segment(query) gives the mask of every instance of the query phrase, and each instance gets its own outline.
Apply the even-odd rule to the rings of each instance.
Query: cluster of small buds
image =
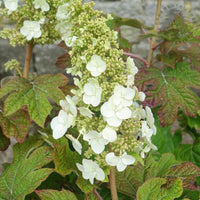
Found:
[[[122,171],[126,169],[127,165],[133,165],[137,160],[132,154],[137,153],[143,158],[148,151],[156,148],[151,142],[151,136],[156,133],[153,115],[149,107],[144,108],[137,103],[145,100],[145,93],[139,91],[134,85],[134,78],[138,70],[134,63],[133,59],[128,57],[125,63],[122,58],[123,52],[118,49],[116,32],[111,30],[105,23],[111,19],[110,15],[106,18],[102,16],[101,12],[93,10],[93,2],[82,4],[82,0],[75,0],[64,4],[58,8],[57,17],[59,21],[56,28],[60,33],[66,45],[72,48],[70,52],[72,66],[66,72],[75,75],[74,82],[77,87],[71,91],[74,95],[73,97],[67,96],[65,101],[59,102],[62,108],[57,117],[54,118],[51,123],[54,138],[62,137],[70,127],[75,127],[80,135],[76,138],[73,136],[69,137],[75,150],[84,157],[82,164],[77,163],[77,168],[82,172],[83,178],[89,179],[90,183],[94,184],[94,178],[103,182],[106,172],[101,169],[105,167],[116,166],[118,171]]]
[[[65,2],[65,0],[29,0],[24,0],[22,4],[19,4],[18,0],[3,0],[3,4],[5,8],[0,8],[0,15],[8,18],[15,23],[15,27],[11,28],[6,28],[0,32],[0,37],[5,39],[9,39],[12,46],[20,45],[24,45],[27,43],[32,43],[33,45],[38,44],[51,44],[60,38],[59,32],[54,29],[57,23],[56,15],[57,11],[57,8]]]

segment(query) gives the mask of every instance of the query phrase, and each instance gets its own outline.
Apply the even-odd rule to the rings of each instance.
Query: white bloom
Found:
[[[59,20],[68,19],[70,14],[70,12],[68,12],[69,3],[65,3],[65,4],[59,6],[56,14],[56,18]]]
[[[116,85],[114,89],[114,94],[113,101],[115,105],[129,106],[132,105],[134,96],[135,96],[135,87],[134,89],[130,88],[126,88],[121,85]]]
[[[117,134],[115,130],[113,128],[106,126],[101,133],[102,133],[103,138],[110,142],[114,142],[117,138]]]
[[[48,3],[47,4],[46,0],[35,0],[33,1],[34,7],[35,9],[39,9],[39,8],[43,11],[41,12],[49,11],[50,7]]]
[[[54,117],[51,122],[50,125],[53,131],[53,136],[56,140],[57,139],[61,138],[65,134],[67,130],[71,125],[73,122],[73,116],[69,114],[62,110],[61,109],[58,115],[59,116]]]
[[[144,101],[146,96],[145,93],[141,92],[138,93],[139,99],[139,101],[143,102]]]
[[[128,166],[126,165],[130,165],[134,163],[135,162],[135,158],[133,156],[129,155],[127,155],[126,151],[123,155],[119,156],[115,156],[113,152],[110,153],[109,152],[106,156],[106,161],[109,165],[114,166],[116,166],[118,171],[120,172],[124,170],[126,170],[124,169]]]
[[[67,33],[65,36],[64,34],[61,38],[63,41],[64,39],[65,44],[69,47],[73,46],[73,45],[77,38],[76,36],[69,36]]]
[[[140,119],[144,119],[146,115],[146,113],[144,109],[140,106],[138,107],[136,107],[134,111],[133,109],[132,116],[134,118],[136,118],[140,120]]]
[[[132,58],[128,57],[127,60],[126,65],[128,73],[127,86],[131,86],[134,85],[135,74],[138,72],[138,68],[136,67],[134,62]]]
[[[145,107],[146,113],[146,119],[147,123],[152,130],[153,130],[153,133],[155,136],[156,132],[156,128],[154,124],[155,121],[151,110],[148,106]]]
[[[90,183],[93,184],[94,182],[94,178],[96,178],[98,180],[103,181],[105,179],[105,175],[104,171],[100,168],[98,164],[91,160],[85,159],[83,159],[82,163],[83,163],[82,165],[78,163],[76,163],[77,168],[82,172],[82,175],[84,179],[89,179]]]
[[[86,116],[90,118],[92,118],[92,114],[93,114],[88,108],[84,107],[80,107],[78,108],[79,110],[81,115]]]
[[[89,104],[91,104],[95,107],[99,105],[101,98],[102,89],[99,85],[98,81],[96,79],[91,78],[87,80],[89,81],[84,85],[84,92],[83,99],[84,103]]]
[[[94,55],[90,58],[92,59],[87,63],[86,68],[91,72],[92,76],[98,77],[96,76],[98,76],[106,70],[106,65],[105,61],[102,60],[100,56],[96,55]]]
[[[91,146],[92,150],[96,153],[98,154],[102,152],[104,150],[105,146],[105,145],[109,143],[109,141],[105,139],[104,138],[102,134],[103,133],[98,133],[98,132],[93,130],[91,131],[90,131],[86,134],[83,135],[83,139],[86,141],[88,141]]]
[[[108,102],[105,102],[101,107],[101,113],[103,116],[105,121],[111,126],[115,127],[119,127],[121,125],[122,121],[122,120],[130,118],[132,114],[132,111],[127,107],[120,105],[115,105],[115,99],[112,95]]]
[[[71,135],[67,134],[66,137],[72,141],[72,144],[75,150],[80,154],[81,154],[82,150],[82,146],[80,142],[75,138]]]
[[[66,112],[72,114],[75,118],[77,115],[77,110],[74,100],[75,99],[70,96],[68,94],[65,98],[65,100],[60,100],[60,104],[63,110]]]
[[[40,37],[42,33],[40,29],[40,23],[36,21],[33,21],[25,20],[23,24],[23,27],[21,27],[20,31],[22,35],[23,35],[28,39],[26,40],[31,40],[33,38],[38,38]]]
[[[145,158],[145,153],[148,153],[151,149],[156,150],[157,150],[157,147],[153,144],[152,144],[151,140],[147,140],[147,144],[144,149],[140,152],[141,157],[144,158]]]
[[[148,141],[150,139],[153,134],[153,130],[150,128],[148,127],[150,126],[148,126],[146,121],[143,121],[142,124],[142,130],[141,128],[142,133],[142,137],[146,137]]]
[[[9,15],[12,11],[16,11],[18,6],[18,0],[4,0],[5,7],[9,10],[8,13]]]

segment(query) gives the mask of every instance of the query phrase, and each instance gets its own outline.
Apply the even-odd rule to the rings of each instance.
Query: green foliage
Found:
[[[12,136],[19,142],[23,142],[26,137],[28,133],[28,129],[30,124],[30,120],[28,112],[24,109],[21,109],[16,112],[8,116],[3,115],[0,111],[0,125],[2,129],[4,135],[9,138]]]
[[[180,179],[176,179],[173,183],[170,184],[170,187],[167,183],[166,179],[162,178],[154,178],[147,180],[138,190],[137,195],[137,199],[140,200],[173,200],[178,197],[182,194],[182,182]]]
[[[35,121],[39,126],[43,127],[47,116],[49,115],[52,108],[50,104],[46,98],[50,98],[54,100],[58,105],[60,99],[64,99],[65,97],[61,90],[57,87],[66,85],[68,81],[64,75],[60,74],[54,75],[55,76],[46,74],[41,76],[36,77],[33,81],[29,82],[29,81],[23,78],[17,77],[13,79],[3,86],[0,90],[0,98],[8,94],[10,94],[5,101],[4,105],[4,109],[5,115],[9,115],[15,112],[20,109],[24,105],[28,105],[29,114],[31,119]]]
[[[76,196],[72,192],[65,190],[60,191],[52,190],[40,190],[36,191],[36,192],[41,199],[42,200],[55,200],[60,199],[63,200],[61,199],[65,200],[63,199],[68,200],[77,200]]]
[[[179,160],[187,161],[191,161],[196,165],[200,167],[200,138],[197,138],[194,142],[194,144],[181,144],[177,149],[175,152],[176,158]]]
[[[170,182],[176,178],[180,178],[183,182],[183,188],[190,189],[196,189],[194,185],[195,184],[189,183],[193,180],[194,181],[195,176],[200,176],[200,169],[190,162],[183,163],[181,164],[176,160],[174,155],[170,153],[166,153],[168,154],[162,154],[162,155],[158,161],[154,161],[156,160],[150,155],[145,159],[144,166],[139,163],[133,167],[129,167],[124,171],[120,173],[116,171],[116,179],[117,187],[118,191],[130,197],[135,197],[138,189],[143,183],[147,182],[152,178],[158,177],[159,178],[164,178],[165,181]]]
[[[45,165],[49,163],[52,159],[52,148],[45,146],[41,146],[43,142],[42,140],[38,140],[38,138],[34,137],[31,137],[22,144],[17,143],[14,147],[14,159],[12,165],[8,166],[1,176],[0,179],[0,199],[8,200],[10,199],[23,200],[27,194],[31,193],[35,189],[48,177],[51,172],[52,174],[52,169],[42,168]]]
[[[0,129],[0,151],[3,151],[7,149],[10,143],[10,141],[6,136],[5,138],[5,134],[4,136],[1,128]]]
[[[199,43],[200,41],[200,39],[196,37],[197,36],[193,33],[193,29],[194,25],[193,24],[186,21],[184,19],[182,15],[177,15],[173,22],[170,24],[166,30],[161,30],[161,31],[157,33],[153,31],[149,31],[148,33],[141,36],[141,38],[146,38],[155,36],[158,38],[169,41],[178,42],[195,42]]]
[[[154,67],[150,68],[142,68],[139,73],[136,77],[136,84],[142,91],[146,91],[146,103],[153,107],[160,105],[160,107],[157,113],[160,121],[163,126],[172,124],[177,118],[178,108],[181,108],[186,115],[191,116],[196,116],[198,111],[199,104],[198,103],[198,97],[194,93],[189,87],[200,88],[200,74],[196,71],[190,69],[189,63],[185,62],[180,62],[182,63],[177,63],[174,69],[170,68],[166,68],[163,72],[159,69]]]

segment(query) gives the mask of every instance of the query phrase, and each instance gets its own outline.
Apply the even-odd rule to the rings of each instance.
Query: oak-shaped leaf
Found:
[[[59,200],[57,199],[64,200],[77,200],[77,199],[74,193],[71,192],[67,190],[58,191],[56,190],[37,190],[35,191],[41,199],[42,200]]]
[[[164,178],[153,178],[148,180],[141,186],[140,186],[137,192],[137,200],[173,200],[181,195],[183,191],[182,186],[182,181],[179,179],[178,178],[172,183],[168,187],[167,180]]]
[[[12,199],[19,200],[23,200],[27,194],[32,192],[39,186],[41,182],[45,180],[53,170],[48,168],[41,168],[45,165],[52,161],[52,148],[45,146],[41,146],[43,143],[43,141],[33,137],[30,138],[21,144],[16,144],[13,148],[14,154],[14,158],[13,163],[9,166],[5,170],[0,177],[0,199],[7,200]]]
[[[162,154],[162,156],[159,161],[155,161],[151,155],[148,156],[144,161],[144,166],[140,163],[139,162],[135,165],[132,167],[133,166],[129,166],[122,172],[120,172],[116,171],[116,180],[117,190],[122,193],[126,195],[131,197],[135,197],[138,189],[145,181],[153,177],[164,177],[165,173],[169,168],[171,166],[178,163],[176,160],[174,155],[170,153],[166,153],[168,154]]]
[[[65,97],[61,90],[58,88],[67,84],[68,80],[65,76],[61,74],[54,75],[50,75],[46,74],[48,75],[37,76],[34,80],[30,82],[26,79],[20,77],[16,77],[3,86],[0,90],[0,98],[8,94],[9,94],[4,103],[4,111],[5,115],[10,115],[20,109],[24,105],[28,105],[29,114],[31,119],[35,121],[39,126],[43,127],[45,122],[46,117],[50,114],[52,107],[47,98],[52,98],[58,105],[60,99],[64,99]]]
[[[136,193],[138,189],[144,182],[156,177],[165,179],[169,182],[173,182],[176,178],[180,178],[182,180],[184,189],[191,189],[196,190],[195,186],[194,185],[194,179],[195,177],[200,175],[200,169],[192,163],[191,162],[181,163],[180,165],[180,162],[176,160],[175,156],[171,153],[164,153],[166,154],[162,154],[162,155],[158,161],[155,161],[151,154],[144,160],[144,166],[142,165],[138,162],[137,165],[133,166],[129,166],[122,172],[117,172],[116,170],[116,184],[118,192],[122,193],[130,197],[136,198]]]
[[[4,135],[8,138],[10,138],[12,135],[19,143],[23,142],[26,137],[28,133],[28,129],[30,124],[30,118],[28,113],[25,109],[21,109],[16,112],[12,114],[7,116],[3,115],[4,114],[0,112],[0,125],[2,129]]]
[[[142,68],[136,76],[136,80],[135,82],[139,89],[146,93],[146,98],[145,103],[151,107],[161,106],[160,107],[157,113],[159,117],[159,120],[162,126],[171,125],[175,121],[177,117],[178,109],[181,108],[186,115],[191,116],[196,116],[199,108],[198,101],[198,96],[189,88],[191,87],[199,89],[200,87],[200,73],[196,71],[190,69],[190,64],[186,62],[182,62],[176,64],[174,69],[170,68],[166,68],[163,72],[159,69],[154,67],[150,68]]]

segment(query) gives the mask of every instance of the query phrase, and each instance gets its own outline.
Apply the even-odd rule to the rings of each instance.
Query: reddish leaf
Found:
[[[168,172],[166,172],[166,176],[172,178],[177,178],[177,177],[182,179],[183,181],[183,185],[184,189],[195,190],[196,190],[196,186],[194,185],[194,181],[196,176],[200,176],[200,168],[199,168],[191,162],[185,162],[187,163],[178,164],[180,165],[173,166],[169,168]]]
[[[58,68],[65,69],[67,67],[71,66],[71,61],[69,53],[66,53],[57,58],[57,60],[55,64]]]
[[[30,119],[29,115],[27,111],[23,109],[21,109],[16,112],[8,116],[4,116],[0,111],[0,126],[2,127],[3,133],[6,137],[10,138],[12,135],[19,143],[23,142],[26,137],[28,133],[28,129],[30,124]]]
[[[195,88],[200,89],[200,74],[196,71],[190,69],[190,64],[186,62],[181,63],[177,63],[174,69],[168,68],[163,71],[159,70],[160,69],[154,67],[150,68],[142,68],[136,76],[136,80],[135,82],[139,89],[145,92],[147,97],[145,103],[151,107],[155,107],[161,105],[157,113],[160,121],[163,126],[172,124],[177,117],[178,108],[181,108],[186,115],[191,116],[196,116],[199,107],[198,102],[198,98],[195,94],[190,88],[191,87]]]

